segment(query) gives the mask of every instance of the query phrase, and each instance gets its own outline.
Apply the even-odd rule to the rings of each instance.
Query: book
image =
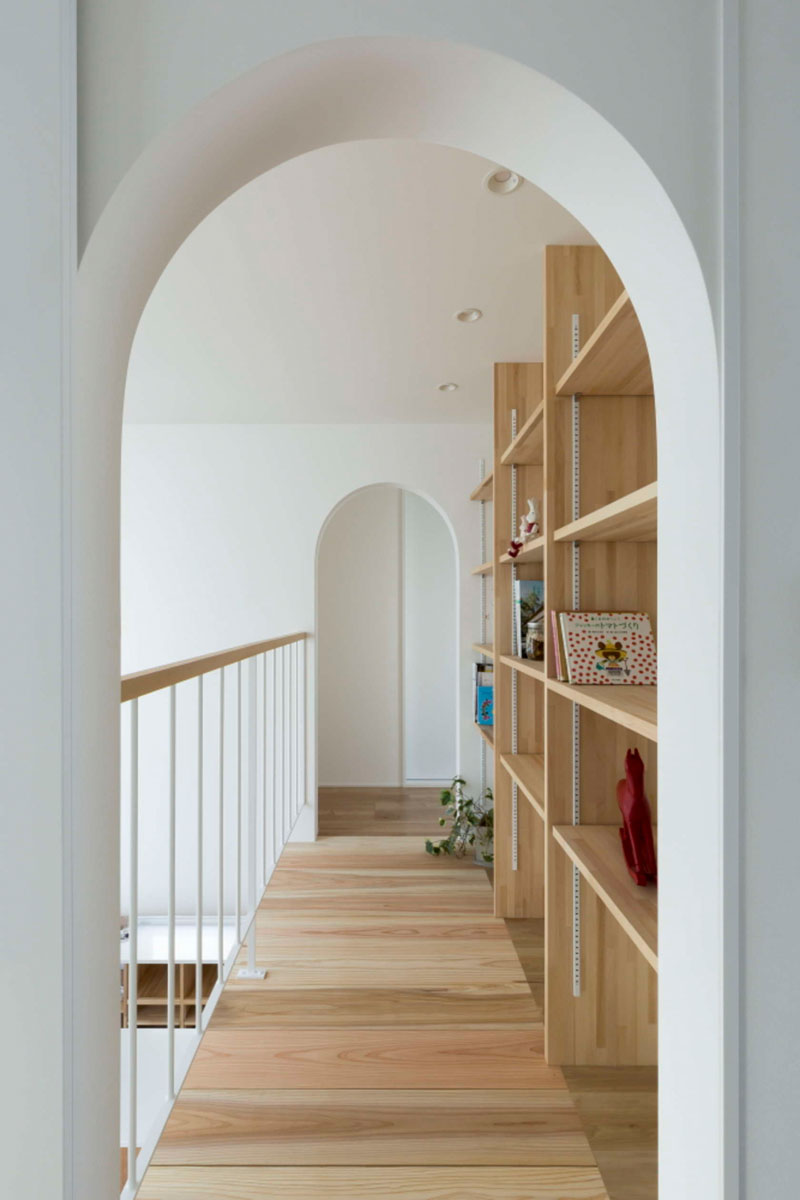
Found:
[[[477,690],[477,713],[476,718],[478,726],[493,726],[494,722],[493,717],[493,685],[480,685]]]
[[[551,626],[554,654],[554,662],[557,681],[564,681],[566,677],[565,675],[559,622],[558,615],[555,610],[551,610],[550,614],[551,620]]]
[[[517,652],[520,657],[526,657],[525,646],[526,627],[529,621],[539,618],[543,615],[544,607],[544,581],[517,579],[514,583],[514,609],[516,628],[516,642]]]
[[[477,723],[492,724],[493,718],[487,721],[479,722],[480,704],[480,692],[484,692],[484,703],[486,698],[486,691],[491,692],[493,698],[493,664],[475,662],[473,666],[473,718]],[[491,710],[493,713],[493,702]]]
[[[559,616],[564,661],[568,683],[579,685],[651,685],[656,683],[657,675],[656,649],[648,614],[641,612],[561,612]]]

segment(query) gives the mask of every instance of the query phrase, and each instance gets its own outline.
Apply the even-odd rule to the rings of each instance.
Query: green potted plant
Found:
[[[455,777],[449,787],[441,791],[440,802],[446,811],[439,821],[440,826],[445,826],[449,821],[451,825],[449,835],[438,843],[428,839],[425,845],[426,852],[436,856],[443,854],[463,857],[471,846],[474,850],[476,863],[489,866],[493,861],[493,794],[491,788],[486,787],[478,801],[465,794],[466,782],[462,777]]]

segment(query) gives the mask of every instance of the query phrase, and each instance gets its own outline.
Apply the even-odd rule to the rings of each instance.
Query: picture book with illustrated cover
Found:
[[[559,618],[567,679],[571,684],[580,685],[654,685],[657,681],[657,664],[655,643],[648,614],[641,612],[561,612]]]
[[[528,622],[542,616],[544,609],[544,581],[519,579],[514,582],[514,596],[517,642],[517,652],[520,657],[526,657],[525,649],[526,629]]]
[[[493,724],[493,665],[484,663],[473,663],[473,718],[479,724]],[[485,715],[488,711],[488,719],[481,719],[482,709]]]
[[[480,685],[477,690],[477,724],[483,726],[493,726],[494,722],[493,717],[493,686],[486,686]]]

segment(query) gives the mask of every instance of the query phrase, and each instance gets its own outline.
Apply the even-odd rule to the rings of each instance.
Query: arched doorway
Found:
[[[571,211],[603,246],[628,287],[647,337],[658,400],[661,531],[659,559],[662,666],[660,682],[660,791],[664,797],[660,835],[663,872],[661,940],[662,1188],[670,1196],[690,1177],[699,1194],[719,1195],[722,1168],[725,1041],[722,860],[721,660],[717,638],[698,639],[694,646],[692,705],[686,705],[683,661],[667,652],[691,628],[717,629],[722,605],[721,455],[716,350],[708,297],[692,244],[662,186],[628,143],[594,111],[554,82],[519,64],[467,47],[394,38],[342,40],[310,47],[270,62],[214,95],[151,147],[119,188],[87,247],[78,287],[77,409],[72,446],[71,576],[82,581],[73,609],[72,789],[76,798],[73,869],[75,935],[73,968],[91,1001],[75,1012],[75,1055],[87,1069],[86,1104],[75,1112],[76,1158],[115,1124],[106,1111],[114,1089],[106,1068],[117,1054],[108,980],[113,979],[114,944],[99,914],[105,898],[116,893],[115,818],[107,802],[117,789],[119,443],[126,364],[134,332],[148,296],[170,256],[207,213],[246,181],[293,156],[339,141],[378,137],[411,137],[451,145],[512,165]]]
[[[457,772],[458,651],[459,599],[456,570],[456,544],[451,527],[430,501],[412,491],[392,485],[373,485],[350,494],[330,513],[319,535],[316,554],[317,720],[319,787],[409,787],[446,782]]]

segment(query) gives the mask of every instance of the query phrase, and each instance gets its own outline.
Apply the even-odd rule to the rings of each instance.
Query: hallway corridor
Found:
[[[419,836],[326,836],[316,843],[287,846],[258,913],[257,960],[269,969],[264,982],[229,980],[141,1188],[141,1200],[396,1200],[605,1200],[607,1195],[562,1072],[544,1063],[542,1020],[504,921],[492,916],[492,891],[485,872],[468,862],[425,857]]]

